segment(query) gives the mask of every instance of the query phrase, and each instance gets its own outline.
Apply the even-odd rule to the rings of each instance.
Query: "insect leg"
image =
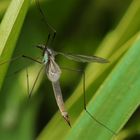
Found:
[[[2,62],[0,62],[0,65],[2,65],[9,62],[13,62],[19,59],[23,58],[34,61],[35,62],[42,64],[42,62],[35,59],[29,56],[23,55],[19,55],[9,60],[6,60]]]
[[[35,80],[32,88],[30,92],[29,83],[29,77],[28,70],[26,67],[26,71],[27,85],[27,90],[29,97],[30,98],[32,94],[34,88],[38,79],[41,72],[44,67],[44,64],[39,71]],[[40,64],[42,64],[42,62],[35,59],[29,56],[24,55],[20,55],[10,60],[5,61],[1,63],[0,64],[1,65],[5,64],[6,63],[15,61],[22,58],[30,60]],[[21,71],[21,70],[22,69],[18,70],[15,72],[13,73],[15,74]]]
[[[86,106],[86,94],[85,89],[86,85],[85,80],[85,71],[84,71],[80,69],[74,69],[64,68],[60,68],[62,69],[76,72],[81,72],[83,76],[83,97],[84,105],[84,109],[89,116],[99,124],[102,126],[114,135],[116,135],[116,133],[104,124],[96,119],[87,109]]]
[[[44,64],[40,69],[36,77],[32,87],[30,91],[29,90],[29,78],[27,68],[26,70],[27,76],[26,74],[27,78],[27,84],[28,94],[29,98],[30,98],[33,92],[33,88],[34,89],[38,79],[44,67]]]
[[[99,124],[105,128],[109,131],[114,135],[116,135],[116,133],[104,124],[96,119],[87,109],[86,106],[86,97],[85,84],[85,71],[81,70],[78,70],[82,72],[83,76],[83,92],[84,96],[83,94],[84,98],[84,109],[89,116]]]
[[[49,33],[48,38],[48,39],[45,45],[45,50],[50,42],[50,46],[52,44],[56,35],[56,30],[50,25],[44,12],[41,8],[39,1],[40,0],[35,0],[36,4],[37,7],[41,15],[44,20],[44,21]]]
[[[21,57],[31,60],[40,64],[42,64],[42,62],[35,59],[29,56],[23,55]]]

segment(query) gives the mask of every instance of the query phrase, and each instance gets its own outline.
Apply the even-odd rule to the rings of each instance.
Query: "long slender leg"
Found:
[[[36,4],[37,7],[40,13],[43,18],[47,28],[49,32],[48,39],[48,40],[45,45],[45,51],[50,41],[50,46],[52,44],[56,35],[56,31],[49,23],[45,14],[41,8],[39,1],[40,0],[35,0]]]
[[[9,60],[8,60],[1,62],[0,61],[0,65],[2,65],[9,62],[13,62],[19,59],[23,58],[34,61],[35,62],[42,64],[42,62],[35,59],[29,56],[24,55],[20,55],[18,56],[17,56]]]
[[[85,71],[84,71],[80,69],[76,70],[77,69],[62,68],[61,69],[77,72],[81,72],[83,76],[83,95],[84,105],[84,109],[89,116],[99,124],[105,128],[109,131],[114,135],[116,135],[116,133],[108,127],[101,122],[99,121],[87,110],[86,105],[86,98],[85,85]]]
[[[31,90],[30,92],[29,81],[28,69],[26,67],[26,71],[27,85],[27,90],[29,97],[30,98],[32,94],[34,88],[40,75],[43,68],[44,68],[44,64],[40,69],[35,80],[31,89]],[[40,64],[41,64],[43,63],[29,56],[23,55],[22,56],[22,57],[27,59],[31,60]]]
[[[47,27],[50,33],[51,34],[55,34],[56,32],[56,30],[51,26],[47,20],[47,18],[45,14],[41,8],[39,1],[40,0],[35,0],[36,4],[37,7],[40,12],[41,16],[42,16]]]
[[[23,55],[22,56],[22,57],[33,61],[38,63],[42,64],[42,62],[35,59],[29,56]]]
[[[30,98],[33,92],[33,88],[34,89],[38,79],[44,67],[44,64],[40,69],[35,80],[31,89],[31,92],[30,90],[29,81],[29,77],[28,68],[26,68],[26,72],[27,86],[27,91],[29,98]]]
[[[116,133],[104,124],[96,119],[87,109],[86,106],[86,97],[85,84],[85,71],[81,70],[81,71],[83,74],[83,86],[84,100],[84,109],[90,117],[94,120],[99,124],[105,128],[109,131],[114,135],[116,135]]]
[[[45,53],[46,48],[47,49],[49,42],[51,36],[50,33],[49,33],[47,41],[45,44],[45,47],[43,51],[43,56]]]
[[[34,89],[38,79],[44,67],[44,64],[40,69],[37,75],[32,87],[30,92],[28,92],[29,96],[29,98],[30,98],[33,92],[33,88]],[[29,81],[28,82],[29,84]]]
[[[34,88],[38,79],[41,72],[44,67],[44,64],[39,71],[35,80],[32,88],[30,92],[29,89],[29,79],[28,70],[26,67],[26,71],[27,85],[27,90],[29,97],[30,98]],[[23,58],[36,62],[40,64],[42,64],[42,62],[35,59],[29,56],[24,55],[20,55],[10,60],[2,62],[1,64],[0,62],[0,65],[10,62],[15,61],[21,58]],[[15,74],[17,73],[21,70],[19,70],[15,72],[13,73]]]
[[[13,62],[19,59],[21,59],[21,58],[30,60],[40,64],[42,64],[42,62],[37,60],[34,58],[28,56],[22,55],[18,55],[20,56],[17,56],[9,60],[8,60],[1,62],[0,61],[0,65],[2,65],[9,62]],[[10,77],[20,72],[23,68],[21,68],[12,73],[7,75],[6,77]],[[26,72],[28,71],[26,67]],[[28,74],[26,74],[26,75],[27,75]]]
[[[20,55],[18,56],[13,58],[9,60],[7,60],[0,62],[0,65],[2,65],[6,63],[15,61],[21,58],[23,56]]]
[[[1,62],[0,61],[0,65],[2,65],[9,62],[13,62],[17,60],[22,58],[30,60],[36,62],[40,64],[42,64],[42,62],[35,59],[31,57],[23,55],[18,55],[20,56],[17,56],[9,60],[8,60]],[[13,73],[9,75],[8,76],[8,77],[21,71],[21,69],[18,70]]]
[[[83,97],[84,105],[84,109],[87,113],[86,104],[86,100],[85,87],[85,72],[83,70],[79,69],[74,69],[64,68],[60,68],[62,69],[71,71],[78,72],[82,73],[83,77]]]

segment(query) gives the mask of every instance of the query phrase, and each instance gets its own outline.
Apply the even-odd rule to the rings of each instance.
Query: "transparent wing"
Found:
[[[62,55],[71,60],[77,61],[80,62],[92,62],[103,63],[107,63],[110,62],[106,59],[96,56],[91,56],[76,54],[65,53],[59,52],[55,52],[56,55],[60,54],[61,55]]]

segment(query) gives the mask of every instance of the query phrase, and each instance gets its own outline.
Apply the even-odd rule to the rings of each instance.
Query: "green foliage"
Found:
[[[1,23],[0,30],[0,49],[1,63],[3,58],[3,60],[9,60],[14,50],[15,45],[21,28],[23,21],[29,5],[29,1],[28,0],[19,1],[18,2],[14,1],[11,2],[8,8],[6,13],[5,14]],[[1,73],[0,85],[1,86],[2,86],[3,82],[4,75],[6,74],[3,73],[5,72]],[[2,71],[6,71],[6,66],[8,66],[8,63],[4,65],[5,66],[1,68],[1,72]],[[0,86],[0,89],[2,88]]]
[[[20,61],[14,64],[12,63],[5,63],[4,65],[0,65],[0,83],[1,89],[0,100],[1,104],[0,111],[0,138],[5,140],[12,139],[30,139],[46,140],[46,139],[53,140],[57,139],[80,140],[103,140],[132,138],[139,134],[139,117],[134,114],[130,123],[129,119],[138,107],[140,102],[139,86],[140,82],[139,78],[140,68],[139,64],[140,62],[139,54],[140,50],[140,35],[139,31],[140,27],[140,1],[113,1],[107,0],[106,3],[102,0],[89,1],[85,2],[80,0],[74,1],[76,0],[60,1],[53,0],[48,2],[41,1],[41,6],[45,12],[51,25],[56,28],[57,34],[56,39],[52,47],[63,52],[71,52],[87,54],[92,54],[106,58],[111,62],[107,64],[99,64],[95,63],[87,65],[85,70],[86,76],[86,93],[87,109],[92,115],[96,119],[107,127],[106,128],[90,117],[83,108],[83,90],[82,77],[76,88],[74,88],[80,76],[71,72],[62,74],[61,82],[63,94],[64,97],[69,92],[71,95],[66,102],[66,106],[69,113],[72,126],[70,129],[58,112],[57,112],[43,129],[39,128],[41,122],[45,122],[47,118],[53,112],[50,112],[56,108],[50,83],[42,78],[38,81],[38,86],[36,86],[32,99],[28,102],[25,69],[28,65],[29,73],[29,77],[31,82],[30,89],[32,86],[32,78],[36,77],[38,69],[41,66],[25,61]],[[13,53],[13,57],[17,55],[19,50],[23,54],[30,55],[37,58],[40,52],[32,47],[45,41],[46,42],[48,31],[45,26],[36,7],[33,3],[25,19],[20,36],[19,34],[24,18],[29,6],[30,0],[21,0],[18,4],[13,0],[8,7],[2,20],[0,27],[0,41],[1,63],[5,60],[9,60]],[[78,64],[61,58],[58,58],[58,62],[61,66],[73,68],[79,68]],[[23,68],[18,74],[9,79],[7,76],[21,67]],[[45,108],[45,112],[39,112],[41,108]],[[1,16],[4,10],[0,10],[0,14]],[[115,5],[118,9],[115,10],[114,3],[117,2]],[[46,118],[42,120],[42,116],[46,116]],[[4,5],[2,9],[5,9],[5,3]],[[121,20],[117,26],[118,20]],[[111,21],[115,18],[114,22]],[[111,130],[110,132],[107,128]],[[115,133],[114,135],[111,131]]]

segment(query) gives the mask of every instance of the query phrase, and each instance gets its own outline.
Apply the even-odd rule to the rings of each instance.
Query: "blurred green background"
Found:
[[[72,0],[40,0],[41,6],[47,17],[49,22],[57,31],[56,36],[52,48],[57,51],[68,52],[72,53],[93,55],[96,50],[101,42],[108,33],[115,29],[115,28],[131,3],[132,0]],[[30,61],[21,59],[11,63],[9,68],[1,91],[0,98],[0,139],[5,140],[13,140],[17,139],[24,140],[31,140],[36,138],[41,132],[51,119],[57,110],[58,110],[53,93],[51,83],[47,80],[46,76],[41,76],[37,85],[30,100],[28,98],[26,76],[25,69],[28,65],[29,67],[30,89],[32,86],[32,81],[35,77],[40,66],[40,65]],[[19,38],[17,42],[13,57],[23,54],[37,58],[42,56],[41,51],[34,47],[38,44],[45,44],[48,36],[48,31],[40,14],[38,9],[33,1],[26,16]],[[78,84],[81,78],[81,74],[79,74],[69,71],[63,71],[61,79],[61,86],[64,98],[66,100],[74,90]],[[77,63],[67,60],[62,57],[57,57],[57,61],[60,66],[69,68],[78,69],[84,69],[86,65],[85,64]],[[1,21],[7,8],[11,0],[0,0],[0,19]],[[138,120],[139,110],[137,110],[124,129],[127,129],[127,127],[131,127],[133,120]],[[131,136],[126,137],[126,139],[136,140],[136,139],[140,138],[139,134],[134,130]]]

